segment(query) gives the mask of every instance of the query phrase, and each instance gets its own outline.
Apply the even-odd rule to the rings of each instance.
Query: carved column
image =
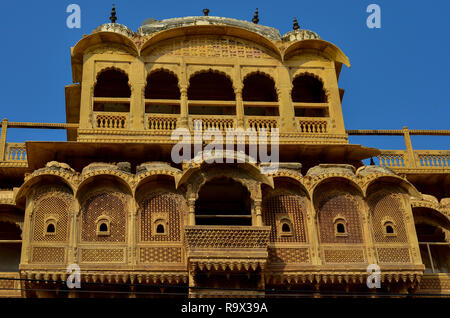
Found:
[[[85,60],[83,66],[83,73],[81,87],[80,117],[80,129],[88,129],[93,128],[93,95],[95,79],[96,74],[94,74],[94,62],[91,56],[88,56]]]
[[[145,85],[146,87],[145,69],[144,64],[140,60],[136,60],[131,63],[130,78],[130,83],[132,84],[130,104],[130,120],[129,129],[134,130],[143,130],[145,126],[144,120],[145,116]]]
[[[277,67],[278,75],[278,80],[277,87],[279,106],[279,110],[281,122],[280,132],[296,132],[297,128],[295,120],[295,113],[292,101],[291,94],[292,85],[290,76],[289,71],[286,67]]]
[[[257,198],[259,199],[255,199],[254,203],[255,211],[255,226],[263,226],[262,215],[262,202],[261,198]]]
[[[362,212],[362,225],[363,235],[366,247],[367,257],[367,262],[370,264],[377,264],[376,249],[374,240],[372,235],[373,231],[372,223],[372,219],[370,215],[370,208],[366,201],[364,201],[364,208]]]
[[[311,248],[311,263],[314,265],[319,265],[323,263],[320,257],[320,243],[317,222],[316,223],[317,216],[316,218],[316,213],[313,202],[309,199],[309,210],[306,214],[307,220],[307,226],[309,235],[309,239]]]
[[[81,212],[81,208],[79,203],[78,200],[75,200],[72,211],[70,211],[70,229],[69,240],[68,257],[68,261],[67,259],[68,264],[73,264],[78,262],[77,257],[78,239],[77,240],[78,228],[79,228],[78,223],[79,216]]]
[[[30,233],[32,226],[31,227],[33,215],[34,204],[29,195],[28,195],[26,199],[26,205],[25,210],[24,223],[22,235],[22,241],[21,260],[20,264],[29,264],[31,260],[31,237]]]
[[[188,128],[188,96],[187,92],[188,92],[187,86],[183,85],[180,89],[180,114],[179,127],[186,128]]]
[[[195,225],[195,198],[189,198],[188,203],[188,225],[192,226]]]
[[[128,216],[128,255],[129,259],[128,260],[128,264],[135,265],[137,264],[137,258],[138,252],[137,247],[137,243],[139,239],[138,222],[137,218],[138,214],[138,203],[133,199],[129,199],[131,200],[130,207],[130,212]]]
[[[243,128],[244,130],[245,121],[244,123],[244,118],[245,114],[243,101],[242,94],[242,87],[238,87],[235,91],[236,101],[236,112],[237,124],[238,128]]]

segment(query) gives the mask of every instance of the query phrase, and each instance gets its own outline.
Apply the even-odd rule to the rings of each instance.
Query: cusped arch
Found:
[[[323,95],[323,96],[325,100],[324,102],[328,102],[330,99],[330,92],[326,88],[325,82],[323,78],[319,75],[313,72],[303,71],[304,70],[299,70],[294,73],[292,77],[291,88],[291,97],[294,93],[294,87],[295,89],[294,83],[296,80],[302,77],[310,77],[314,79],[320,83]]]
[[[225,70],[219,68],[213,67],[205,67],[197,68],[196,66],[196,69],[190,71],[188,75],[187,87],[188,99],[193,99],[188,95],[190,95],[190,91],[192,88],[192,80],[200,76],[209,74],[216,75],[223,77],[231,84],[232,93],[233,95],[231,100],[235,100],[236,96],[236,88],[237,88],[236,84],[233,80],[233,78],[231,74]]]
[[[116,65],[112,66],[108,66],[102,68],[96,73],[95,80],[92,87],[94,95],[94,97],[115,97],[113,96],[97,96],[95,92],[97,90],[97,86],[99,83],[99,78],[103,75],[108,72],[117,72],[124,76],[127,80],[126,85],[128,86],[129,92],[126,93],[127,97],[130,98],[132,93],[132,87],[129,74],[128,75],[128,71],[121,67]],[[118,96],[120,97],[124,97],[126,96]]]
[[[329,42],[323,40],[317,39],[306,39],[308,40],[297,41],[286,47],[282,54],[284,60],[289,59],[293,55],[296,50],[307,49],[312,49],[324,54],[334,61],[345,65],[349,68],[351,65],[349,59],[337,46]]]
[[[172,79],[176,81],[176,85],[173,86],[174,90],[176,86],[176,90],[178,91],[174,92],[168,93],[168,95],[172,95],[170,99],[179,99],[181,95],[181,86],[180,81],[178,76],[174,70],[167,67],[157,67],[152,69],[147,73],[146,78],[145,94],[145,98],[154,98],[149,96],[152,90],[152,86],[150,85],[150,81],[153,76],[159,74],[167,74],[167,78]],[[157,99],[159,99],[163,98],[164,99],[168,97],[157,97]],[[160,91],[160,88],[155,91]],[[166,84],[164,82],[160,84]]]
[[[149,171],[139,176],[139,178],[134,188],[134,193],[135,197],[142,187],[145,187],[145,185],[154,181],[160,180],[164,180],[165,182],[170,184],[173,185],[174,189],[176,189],[176,182],[177,178],[179,175],[179,173],[175,173],[170,171]]]
[[[251,71],[245,74],[244,75],[242,80],[243,88],[243,98],[245,102],[245,96],[244,98],[245,92],[245,81],[253,76],[262,76],[267,78],[273,83],[273,87],[275,96],[275,101],[279,101],[280,91],[278,84],[273,75],[268,72],[266,72],[259,70],[255,70],[257,71]]]
[[[197,36],[201,35],[208,36],[214,35],[219,36],[227,36],[239,38],[252,42],[269,50],[277,59],[281,60],[282,55],[281,52],[275,43],[270,39],[257,33],[244,28],[233,26],[216,25],[210,24],[212,25],[198,25],[181,27],[165,30],[160,32],[146,40],[141,47],[140,52],[141,56],[145,56],[148,49],[158,45],[160,42],[171,39],[178,38],[182,38],[188,36]]]

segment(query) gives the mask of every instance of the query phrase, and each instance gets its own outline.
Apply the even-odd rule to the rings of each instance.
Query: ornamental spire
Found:
[[[293,30],[299,30],[300,28],[299,24],[296,18],[294,18],[293,23]]]
[[[252,18],[252,22],[255,24],[258,24],[259,20],[259,15],[258,8],[256,8],[253,19]]]
[[[116,13],[115,5],[113,4],[112,6],[111,15],[109,19],[110,19],[111,23],[116,23],[117,20]]]

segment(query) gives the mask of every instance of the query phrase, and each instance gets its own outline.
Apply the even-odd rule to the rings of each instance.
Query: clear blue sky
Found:
[[[85,34],[90,34],[98,25],[108,22],[112,2],[117,6],[118,23],[125,24],[135,31],[146,18],[164,19],[183,16],[202,15],[202,9],[206,7],[211,10],[211,15],[250,20],[256,7],[260,8],[260,24],[277,28],[283,34],[291,30],[293,17],[297,17],[302,28],[316,31],[322,38],[339,46],[350,59],[352,65],[350,69],[344,67],[341,74],[340,87],[346,89],[343,106],[346,129],[400,129],[404,126],[414,129],[450,129],[450,104],[447,99],[450,88],[449,38],[450,24],[450,0],[421,1],[391,0],[344,0],[286,1],[248,0],[206,1],[94,0],[48,1],[2,1],[0,24],[3,30],[0,60],[3,75],[0,79],[1,96],[0,117],[13,121],[48,122],[65,122],[64,86],[71,83],[70,48]],[[65,131],[37,131],[10,129],[8,133],[8,141],[43,140],[65,140]],[[350,142],[386,149],[404,149],[403,137],[352,137]],[[450,137],[414,137],[413,146],[418,149],[450,149]],[[66,8],[71,2],[82,6],[82,29],[67,29],[66,24]],[[382,29],[368,29],[366,25],[366,7],[373,2],[381,6]]]

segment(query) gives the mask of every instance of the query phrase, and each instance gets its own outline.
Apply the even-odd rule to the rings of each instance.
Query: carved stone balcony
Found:
[[[269,133],[274,129],[278,129],[280,128],[279,119],[278,117],[272,116],[246,116],[246,128],[249,129],[257,131],[265,130]]]
[[[241,271],[256,270],[259,268],[264,268],[267,261],[270,227],[242,226],[187,226],[185,229],[185,241],[190,269],[225,271],[227,269],[234,271]]]

